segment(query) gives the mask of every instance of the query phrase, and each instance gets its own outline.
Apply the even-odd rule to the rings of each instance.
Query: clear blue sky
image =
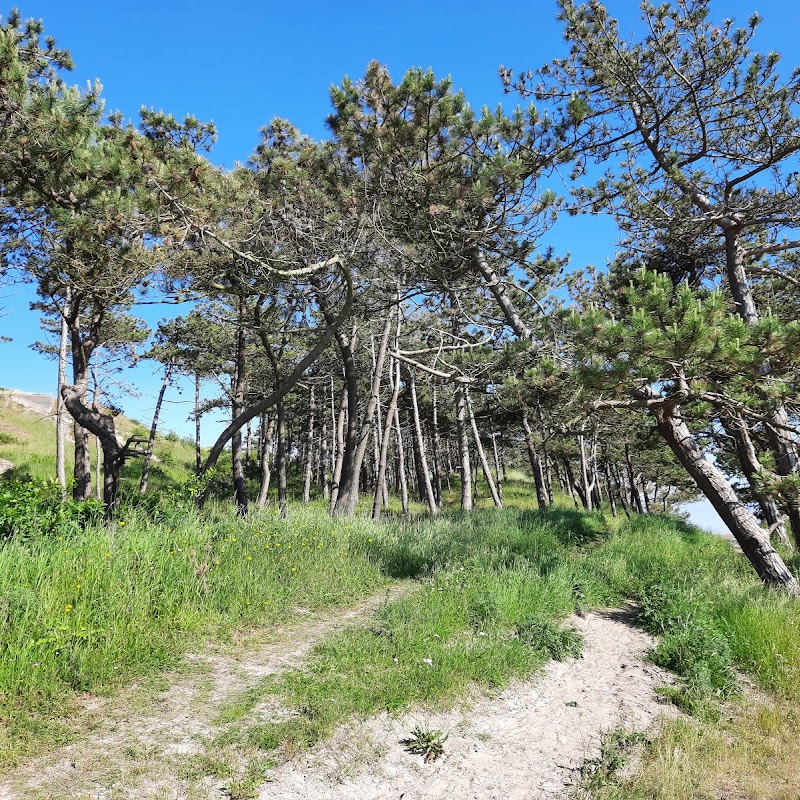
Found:
[[[304,3],[233,0],[223,4],[197,0],[142,0],[126,3],[115,0],[20,0],[19,7],[25,17],[43,17],[47,31],[72,52],[76,65],[72,80],[80,85],[98,77],[104,86],[105,107],[135,119],[140,105],[162,108],[179,116],[188,112],[217,123],[220,139],[211,157],[223,166],[246,160],[258,139],[258,129],[276,115],[287,117],[308,134],[323,137],[329,87],[346,75],[359,78],[371,58],[386,63],[396,78],[411,66],[432,67],[438,76],[449,74],[475,107],[505,101],[496,73],[500,63],[526,70],[565,53],[554,2],[543,0],[506,4],[409,0],[402,4],[311,0]],[[36,316],[27,310],[29,293],[2,289],[0,303],[7,315],[0,318],[0,333],[14,337],[11,344],[0,344],[0,386],[55,393],[55,365],[36,356],[27,346],[40,336]],[[731,16],[743,21],[756,9],[765,19],[755,46],[781,52],[788,68],[800,64],[796,33],[800,28],[800,5],[792,0],[722,0],[711,4],[715,18]],[[550,238],[559,252],[571,251],[574,265],[603,264],[613,251],[615,226],[601,219],[563,219]],[[139,398],[121,398],[122,407],[132,416],[148,420],[159,383],[146,363],[129,372],[126,378],[142,392]],[[189,434],[190,392],[172,393],[164,417],[165,428]],[[607,5],[626,27],[633,26],[638,5],[634,0],[609,0]],[[153,323],[166,312],[151,308],[146,316]],[[204,439],[213,438],[213,428],[207,424]]]

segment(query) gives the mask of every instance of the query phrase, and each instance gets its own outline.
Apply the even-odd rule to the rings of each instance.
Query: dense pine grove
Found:
[[[446,493],[459,493],[462,510],[472,511],[478,491],[499,508],[511,468],[528,471],[541,509],[565,494],[578,506],[623,517],[671,510],[702,494],[714,506],[762,580],[797,595],[800,586],[783,559],[800,541],[800,475],[798,463],[798,306],[800,73],[787,71],[777,55],[749,50],[760,19],[714,22],[708,0],[642,5],[645,35],[632,40],[599,2],[559,1],[566,54],[535,70],[500,68],[498,95],[506,92],[506,106],[476,111],[450,81],[416,68],[395,81],[380,63],[332,88],[327,138],[313,141],[286,119],[272,119],[246,163],[226,171],[213,163],[214,125],[147,109],[135,124],[105,110],[98,86],[83,90],[69,84],[70,58],[36,23],[13,12],[0,21],[0,250],[3,281],[31,283],[45,326],[61,335],[57,478],[79,504],[93,497],[89,433],[102,447],[104,514],[111,526],[120,503],[120,475],[138,471],[122,492],[157,495],[163,487],[148,482],[159,411],[148,434],[119,438],[113,411],[98,403],[97,362],[146,356],[164,371],[158,409],[176,374],[195,381],[196,476],[183,486],[201,505],[214,494],[232,497],[242,517],[254,506],[325,499],[331,515],[440,512]],[[582,268],[542,244],[563,214],[614,214],[623,236],[609,269]],[[137,316],[138,303],[174,301],[181,312],[151,332]],[[202,416],[214,408],[228,409],[230,422],[210,450],[199,447]],[[68,422],[72,427],[75,463],[65,468]],[[200,390],[213,382],[219,389],[212,401]]]

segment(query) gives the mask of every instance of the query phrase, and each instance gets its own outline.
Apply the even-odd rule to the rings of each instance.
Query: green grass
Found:
[[[115,529],[91,528],[78,535],[6,542],[0,548],[0,613],[3,623],[0,639],[0,711],[6,731],[0,743],[0,761],[18,758],[23,730],[35,738],[36,728],[69,708],[69,699],[82,690],[102,691],[123,680],[174,664],[186,647],[204,637],[224,638],[237,628],[274,625],[286,621],[295,605],[313,608],[348,603],[386,583],[377,565],[351,547],[346,524],[299,512],[284,522],[266,514],[242,522],[226,511],[207,514],[203,520],[187,509],[178,509],[170,519],[156,520],[123,514]]]
[[[313,608],[350,604],[392,582],[411,579],[417,587],[382,607],[367,623],[336,633],[313,649],[306,667],[264,680],[222,712],[219,746],[244,745],[268,751],[310,747],[346,719],[416,706],[449,707],[475,688],[496,688],[530,674],[550,659],[576,655],[581,641],[562,626],[571,611],[616,605],[628,598],[640,603],[642,624],[660,639],[652,658],[677,672],[681,680],[672,699],[702,720],[719,717],[722,702],[736,696],[740,671],[777,696],[797,699],[800,685],[800,627],[797,603],[761,586],[744,561],[726,542],[669,518],[647,517],[619,523],[566,506],[535,512],[524,481],[505,491],[516,508],[389,519],[377,525],[365,517],[331,521],[319,501],[280,520],[271,509],[239,520],[228,505],[210,503],[202,515],[177,502],[124,508],[114,529],[91,527],[69,535],[13,539],[0,545],[0,707],[6,734],[0,745],[0,763],[11,763],[40,744],[61,741],[70,731],[62,719],[79,691],[104,692],[121,683],[177,663],[183,651],[210,637],[224,640],[239,630],[283,625],[297,605]],[[295,713],[282,722],[255,724],[249,712],[268,695]]]

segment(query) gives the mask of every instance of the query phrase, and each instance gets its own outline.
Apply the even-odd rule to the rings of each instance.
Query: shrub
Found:
[[[98,500],[76,501],[70,499],[62,500],[62,487],[56,482],[31,480],[0,481],[0,538],[46,536],[56,533],[66,534],[80,531],[88,524],[101,518],[105,504]]]

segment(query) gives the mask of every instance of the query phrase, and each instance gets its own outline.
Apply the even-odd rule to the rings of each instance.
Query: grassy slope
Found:
[[[0,458],[13,462],[14,468],[6,477],[22,478],[29,477],[39,480],[52,480],[55,476],[55,428],[52,421],[24,408],[0,394]],[[155,489],[177,486],[191,475],[194,467],[194,451],[191,445],[180,439],[158,435],[154,452],[157,459],[152,468],[151,479]],[[118,434],[124,437],[134,434],[147,436],[150,430],[143,424],[120,415],[115,419]],[[126,466],[123,472],[122,492],[134,490],[141,474],[141,463],[134,458]],[[67,446],[66,463],[68,478],[72,476],[73,442],[68,439]],[[94,471],[96,450],[94,437],[90,437],[90,456]]]
[[[653,658],[683,676],[673,699],[695,716],[672,724],[646,751],[639,775],[623,781],[610,776],[595,787],[596,795],[621,800],[651,798],[794,797],[800,751],[796,733],[800,695],[800,617],[798,604],[762,588],[728,544],[672,520],[648,517],[622,523],[561,508],[536,513],[530,484],[518,475],[504,488],[509,510],[388,521],[377,526],[363,517],[347,522],[329,520],[319,502],[308,509],[295,508],[286,522],[267,511],[239,521],[227,506],[212,504],[202,516],[163,495],[188,475],[193,453],[183,442],[160,441],[152,501],[126,510],[114,531],[92,528],[63,537],[4,543],[0,549],[0,714],[5,724],[0,746],[0,763],[11,763],[36,747],[65,737],[69,727],[60,720],[79,691],[102,691],[175,662],[186,649],[207,637],[225,638],[241,628],[281,624],[296,604],[317,607],[348,604],[390,581],[409,577],[420,582],[420,590],[387,606],[369,628],[342,632],[315,650],[309,669],[265,682],[226,712],[232,735],[268,750],[279,745],[307,746],[349,715],[401,707],[410,702],[447,703],[472,682],[500,685],[515,675],[525,675],[566,644],[554,624],[573,610],[634,599],[643,606],[642,622],[661,639]],[[0,408],[6,432],[20,441],[0,443],[0,454],[32,471],[52,469],[52,426]],[[276,693],[301,712],[288,726],[246,726],[246,711],[263,696]],[[762,689],[766,704],[737,700],[741,672]],[[130,466],[128,486],[135,489],[139,465]],[[447,498],[456,501],[456,485]]]

